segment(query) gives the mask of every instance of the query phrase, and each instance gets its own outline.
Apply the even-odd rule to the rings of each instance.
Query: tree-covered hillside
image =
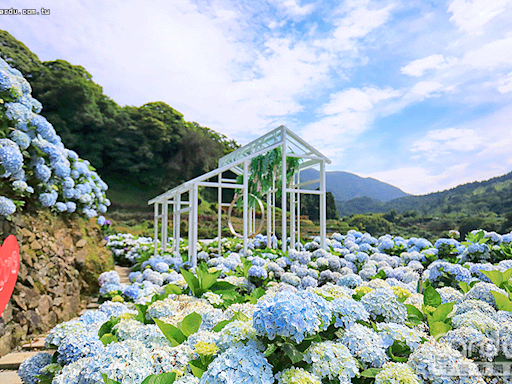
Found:
[[[216,167],[218,158],[236,148],[237,144],[224,136],[194,122],[187,122],[179,112],[162,102],[152,102],[139,107],[127,106],[121,107],[103,93],[102,87],[92,81],[92,77],[83,67],[74,65],[62,60],[42,62],[22,43],[4,31],[0,31],[0,55],[12,66],[20,70],[32,86],[32,95],[44,105],[42,113],[55,128],[67,147],[74,150],[82,157],[87,158],[113,189],[108,195],[114,203],[129,203],[133,205],[144,205],[148,198]]]
[[[388,212],[394,210],[398,213],[402,213],[413,210],[423,214],[435,215],[454,214],[458,216],[483,214],[489,211],[499,215],[512,211],[512,172],[505,175],[480,182],[467,183],[445,191],[419,196],[407,196],[386,202],[382,202],[369,198],[358,198],[346,201],[336,201],[340,216],[345,216],[354,214]]]

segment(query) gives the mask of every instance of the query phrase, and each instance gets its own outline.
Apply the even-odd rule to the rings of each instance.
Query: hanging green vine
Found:
[[[278,197],[282,196],[282,148],[278,147],[262,155],[256,157],[251,160],[250,169],[250,174],[248,182],[249,189],[249,193],[261,199],[272,188],[273,176],[275,173],[275,184],[277,189],[276,196]],[[287,157],[286,166],[286,174],[287,186],[291,183],[294,174],[299,169],[300,159],[295,157]],[[243,183],[243,175],[237,176],[237,183]],[[250,206],[254,206],[255,200],[251,195],[249,201]],[[237,193],[241,192],[238,189]]]

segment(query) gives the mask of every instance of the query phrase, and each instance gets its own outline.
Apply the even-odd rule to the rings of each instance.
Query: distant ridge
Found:
[[[333,194],[335,201],[346,201],[356,198],[367,197],[381,202],[385,202],[391,200],[409,195],[398,188],[391,185],[372,178],[364,178],[349,172],[337,171],[332,172],[326,172],[326,184],[327,190]],[[314,170],[307,170],[301,173],[301,181],[310,181],[318,178],[318,171]],[[319,185],[313,185],[314,188]]]
[[[342,217],[356,214],[388,212],[392,210],[402,213],[409,211],[416,211],[423,214],[440,215],[464,211],[466,214],[477,215],[489,212],[493,212],[499,215],[512,211],[512,172],[488,180],[460,185],[451,189],[419,196],[409,195],[384,202],[370,197],[359,197],[349,200],[335,199],[338,211]]]

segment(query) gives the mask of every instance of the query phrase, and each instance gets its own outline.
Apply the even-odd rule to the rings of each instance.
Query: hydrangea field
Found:
[[[0,216],[7,217],[15,213],[17,209],[29,204],[39,207],[49,208],[56,213],[71,213],[76,212],[90,218],[106,212],[110,202],[104,194],[108,187],[87,160],[80,159],[77,153],[66,148],[52,125],[40,113],[43,107],[40,102],[31,96],[31,86],[19,71],[10,66],[0,57],[0,176],[3,180],[0,190]]]
[[[461,383],[509,383],[512,354],[512,233],[504,235],[480,230],[471,232],[463,242],[452,238],[438,239],[434,244],[423,238],[405,239],[388,235],[377,238],[355,231],[342,235],[336,232],[328,240],[328,250],[320,249],[318,238],[284,254],[278,250],[265,248],[266,238],[258,235],[250,244],[250,250],[244,253],[238,239],[223,239],[221,256],[216,242],[199,245],[198,266],[194,269],[183,257],[188,249],[185,241],[180,246],[181,254],[155,256],[151,239],[122,234],[111,236],[108,244],[118,262],[132,265],[131,284],[123,284],[115,271],[104,272],[99,279],[103,301],[98,310],[89,310],[78,318],[58,325],[47,335],[46,346],[56,348],[55,354],[41,353],[23,362],[18,373],[25,383],[75,384],[80,383],[278,383],[374,383],[378,384]]]

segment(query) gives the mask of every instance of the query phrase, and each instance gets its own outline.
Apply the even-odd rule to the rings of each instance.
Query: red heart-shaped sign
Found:
[[[20,261],[19,247],[16,239],[14,235],[10,235],[4,242],[0,250],[0,317],[6,307],[12,295],[19,271]]]

